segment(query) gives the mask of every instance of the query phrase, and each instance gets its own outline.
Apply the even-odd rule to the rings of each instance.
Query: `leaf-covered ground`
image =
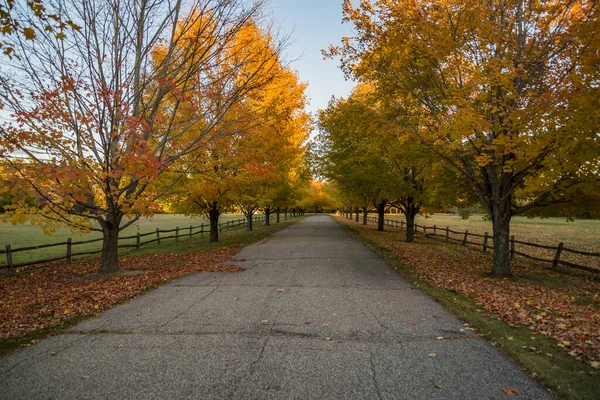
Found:
[[[467,250],[458,245],[449,244],[420,237],[416,243],[405,243],[404,232],[393,229],[387,232],[377,232],[374,226],[365,227],[338,217],[339,222],[347,224],[371,241],[390,250],[401,258],[402,262],[410,266],[417,276],[441,288],[463,294],[475,300],[485,311],[489,317],[500,319],[512,325],[523,325],[548,337],[570,354],[586,362],[596,368],[600,368],[600,282],[582,274],[573,275],[551,270],[548,266],[520,260],[512,262],[514,277],[509,279],[490,278],[487,274],[491,268],[491,255],[472,250]]]
[[[229,265],[218,265],[228,260],[239,250],[239,246],[228,246],[205,252],[181,254],[151,254],[132,256],[121,259],[121,272],[118,276],[108,277],[95,274],[98,269],[99,260],[69,265],[58,265],[22,273],[13,277],[0,277],[0,338],[21,336],[34,330],[56,326],[74,316],[93,314],[109,308],[122,301],[133,297],[149,288],[184,275],[197,272],[238,271],[243,269]]]

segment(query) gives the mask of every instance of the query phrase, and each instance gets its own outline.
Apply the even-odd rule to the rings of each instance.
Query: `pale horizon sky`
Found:
[[[292,60],[292,68],[298,71],[301,80],[309,84],[306,92],[310,102],[307,108],[312,114],[318,110],[325,108],[333,95],[337,98],[347,96],[354,85],[352,81],[346,81],[343,73],[339,67],[339,60],[329,59],[324,60],[320,49],[326,49],[332,44],[336,45],[341,43],[342,36],[353,36],[350,24],[342,24],[342,0],[270,0],[268,5],[269,11],[282,33],[291,35],[290,42],[284,54],[285,60]]]

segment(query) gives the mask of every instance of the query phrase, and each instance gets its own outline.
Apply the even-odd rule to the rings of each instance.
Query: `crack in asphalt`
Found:
[[[374,362],[374,355],[372,351],[370,351],[370,360],[369,358],[370,364],[372,381],[373,381],[377,395],[380,400],[383,398],[381,392],[378,381],[377,380],[377,376],[375,367]]]
[[[159,325],[158,328],[161,328],[168,324],[169,324],[185,313],[204,300],[214,293],[220,287],[216,286],[210,291],[210,292],[203,296],[199,299],[195,301],[188,307],[184,309],[178,313],[172,318],[171,318],[162,324]]]

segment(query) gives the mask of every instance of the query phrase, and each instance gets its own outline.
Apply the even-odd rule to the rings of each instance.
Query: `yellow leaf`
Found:
[[[26,40],[30,40],[34,39],[36,35],[34,29],[32,28],[24,28],[23,31],[24,37],[25,35]]]

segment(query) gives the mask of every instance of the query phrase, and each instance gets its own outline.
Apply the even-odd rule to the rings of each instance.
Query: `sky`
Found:
[[[328,103],[332,96],[339,97],[347,96],[354,84],[350,81],[346,81],[342,72],[339,68],[339,61],[330,59],[324,60],[320,50],[329,48],[331,44],[340,45],[342,36],[352,36],[352,31],[349,24],[342,24],[342,0],[270,0],[269,8],[272,12],[272,17],[283,33],[291,35],[290,42],[284,55],[285,59],[292,60],[292,67],[298,71],[301,80],[308,83],[307,96],[310,102],[307,110],[313,113],[320,109],[326,108]]]

